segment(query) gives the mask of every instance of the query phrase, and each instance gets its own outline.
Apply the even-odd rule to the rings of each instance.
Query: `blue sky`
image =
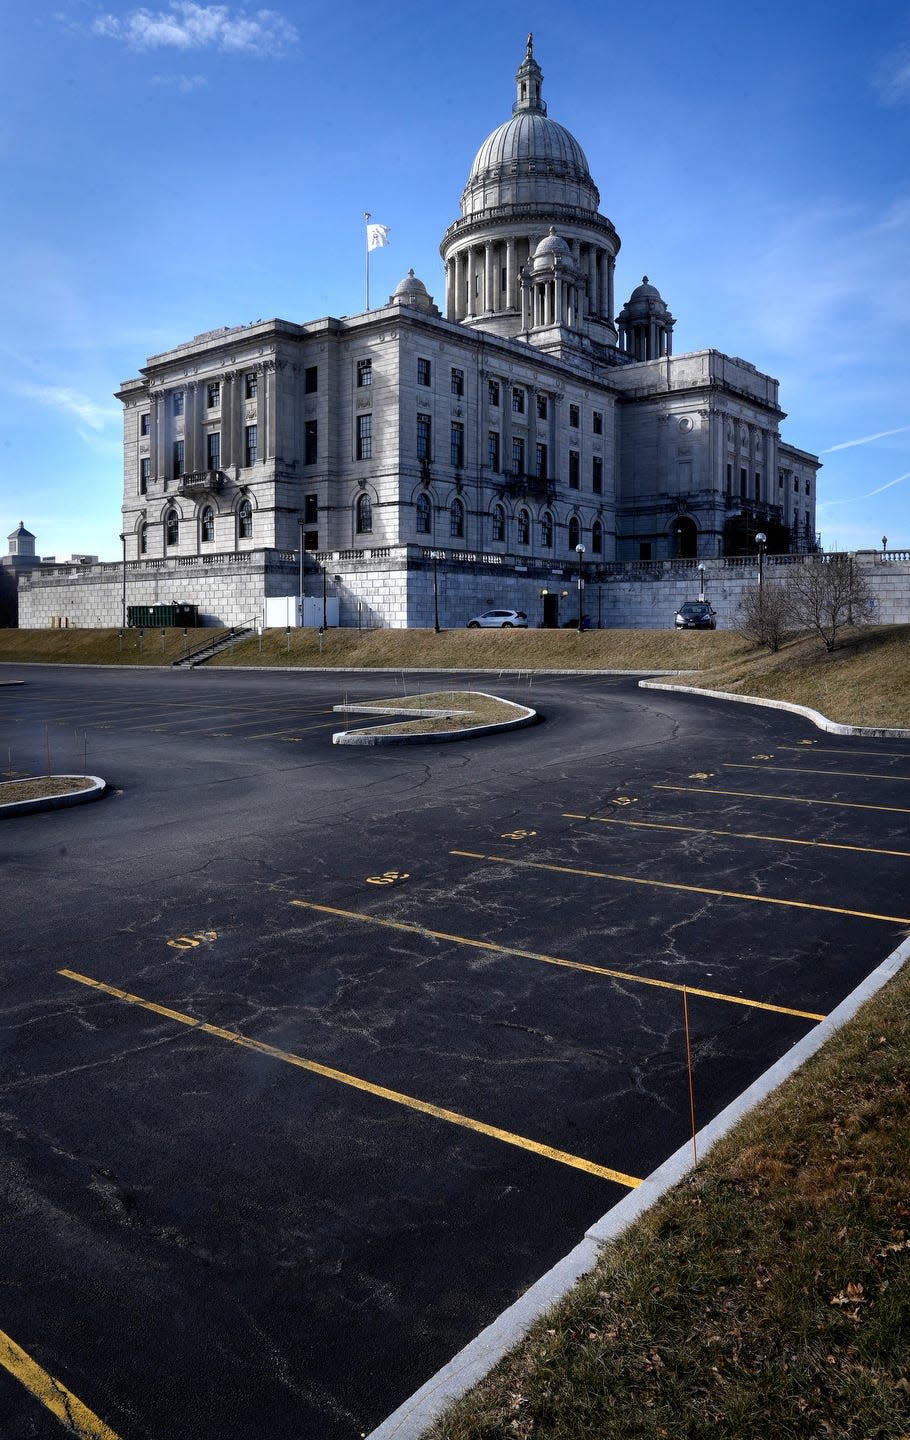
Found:
[[[550,115],[576,134],[622,244],[617,267],[618,304],[647,272],[676,315],[675,352],[714,346],[780,378],[785,439],[822,457],[818,526],[828,549],[910,546],[910,1],[767,0],[760,6],[729,0],[530,3],[302,3],[285,0],[263,9],[154,0],[146,6],[78,0],[5,2],[0,67],[0,159],[5,212],[0,232],[0,342],[5,370],[0,421],[0,525],[3,537],[23,519],[44,555],[86,552],[117,559],[121,489],[120,407],[112,394],[148,357],[207,329],[274,316],[301,321],[363,309],[363,211],[391,228],[390,245],[371,256],[371,301],[384,300],[411,265],[441,303],[445,292],[438,243],[453,218],[474,155],[486,135],[509,116],[527,32],[533,30]]]

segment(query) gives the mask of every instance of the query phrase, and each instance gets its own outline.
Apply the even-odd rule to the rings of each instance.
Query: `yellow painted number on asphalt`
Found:
[[[687,777],[694,780],[705,780],[713,778],[713,772],[694,772]]]
[[[170,947],[184,950],[196,948],[203,942],[212,942],[217,939],[217,933],[213,930],[196,932],[192,935],[185,935],[170,939],[166,942]]]
[[[769,760],[774,759],[772,755],[765,754],[756,754],[751,757],[752,760],[761,761]]]
[[[533,837],[537,834],[536,830],[517,829],[511,832],[506,832],[499,838],[514,840],[520,840]]]
[[[811,746],[816,744],[816,741],[813,739],[803,739],[798,743],[802,746]]]
[[[615,798],[610,802],[616,806],[625,807],[637,802],[637,797],[620,796]]]
[[[406,881],[409,877],[409,872],[399,872],[395,870],[389,870],[380,875],[367,877],[366,882],[374,885],[389,886]]]

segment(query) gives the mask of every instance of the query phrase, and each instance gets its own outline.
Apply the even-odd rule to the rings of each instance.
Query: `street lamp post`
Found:
[[[324,632],[327,628],[327,574],[325,564],[323,561],[322,576],[322,609],[323,613],[322,620],[322,626]]]
[[[121,629],[125,630],[126,625],[126,534],[124,531],[119,537],[122,543],[122,583],[121,606]]]
[[[438,597],[437,560],[444,557],[444,552],[433,550],[431,552],[433,583],[434,605],[434,629],[436,634],[440,633]]]
[[[584,585],[583,566],[583,558],[585,553],[585,549],[584,545],[579,543],[576,547],[576,553],[578,557],[578,631],[580,634],[583,630],[583,589]]]
[[[699,601],[705,601],[705,567],[703,563],[699,563],[697,568],[699,577]]]
[[[759,553],[759,603],[760,619],[763,624],[763,565],[765,549],[767,542],[767,535],[763,532],[758,532],[755,537]]]
[[[304,562],[304,544],[303,529],[304,521],[302,517],[298,517],[299,553],[299,596],[298,623],[301,627],[303,623],[303,584]]]

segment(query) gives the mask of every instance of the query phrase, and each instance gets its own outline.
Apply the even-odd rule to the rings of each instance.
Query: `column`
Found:
[[[487,241],[484,247],[484,298],[483,310],[489,314],[497,309],[496,300],[496,290],[494,286],[494,263],[493,246],[491,242]]]
[[[265,459],[274,459],[276,439],[276,362],[271,360],[265,363],[265,375],[267,391],[267,446]]]
[[[472,318],[476,315],[475,278],[475,268],[473,248],[469,246],[465,253],[467,280],[467,317]]]
[[[199,415],[199,399],[200,381],[187,382],[184,393],[183,438],[184,442],[184,467],[186,472],[191,473],[203,467],[197,463],[198,438],[201,427]]]
[[[159,463],[163,449],[163,437],[159,436],[160,416],[160,398],[158,394],[151,394],[150,399],[150,480],[160,478]]]
[[[520,309],[516,292],[516,246],[514,238],[509,238],[506,245],[506,286],[505,309]]]
[[[222,378],[220,431],[221,437],[221,468],[225,468],[233,462],[233,425],[236,408],[236,374],[232,372]]]
[[[452,320],[455,318],[455,314],[453,297],[454,283],[454,257],[450,257],[446,262],[445,269],[445,313],[447,319]]]
[[[608,265],[607,274],[608,289],[607,302],[607,318],[610,324],[614,323],[615,303],[614,289],[615,269],[615,256],[609,255],[607,265]]]
[[[597,256],[594,246],[590,245],[588,249],[587,261],[588,269],[588,294],[589,314],[595,317],[598,313]]]

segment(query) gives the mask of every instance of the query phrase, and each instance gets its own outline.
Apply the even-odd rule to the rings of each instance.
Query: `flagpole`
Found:
[[[365,254],[365,310],[369,311],[369,230],[370,212],[364,212],[365,226],[364,234]]]

